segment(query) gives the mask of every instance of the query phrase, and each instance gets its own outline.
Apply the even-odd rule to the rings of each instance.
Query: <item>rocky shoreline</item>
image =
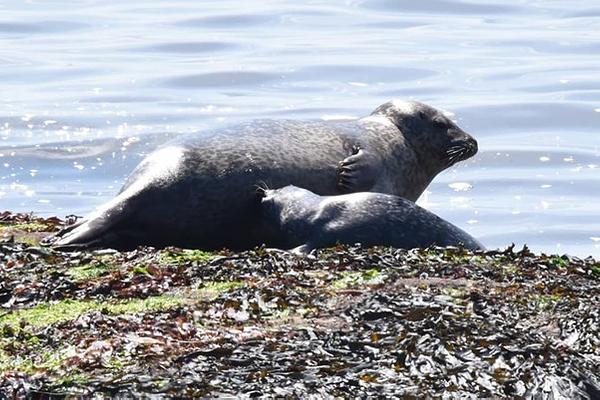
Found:
[[[386,248],[339,247],[322,250],[308,258],[261,248],[242,253],[207,253],[197,250],[141,248],[130,252],[58,252],[38,246],[40,239],[62,226],[63,220],[0,212],[0,398],[64,398],[72,396],[121,397],[141,396],[170,397],[234,396],[337,397],[397,396],[403,398],[547,398],[594,399],[600,397],[600,262],[591,258],[532,254],[528,249],[473,253],[457,248],[416,249],[409,251]]]

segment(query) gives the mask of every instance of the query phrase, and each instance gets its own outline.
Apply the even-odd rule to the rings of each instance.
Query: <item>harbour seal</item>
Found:
[[[208,249],[247,249],[271,241],[269,233],[262,230],[258,221],[260,198],[256,192],[256,186],[281,187],[292,184],[322,195],[333,195],[362,191],[388,193],[415,200],[437,174],[454,163],[474,155],[477,150],[477,142],[441,112],[432,107],[416,101],[393,101],[383,104],[367,117],[349,122],[300,121],[294,120],[259,120],[174,139],[147,156],[133,171],[116,197],[82,220],[58,233],[56,238],[45,241],[65,250],[94,247],[108,247],[124,250],[143,245],[162,247],[170,245]]]
[[[378,245],[407,249],[419,247],[461,245],[470,250],[484,250],[484,246],[466,232],[410,201],[397,196],[379,193],[363,192],[334,196],[320,196],[310,191],[290,185],[277,190],[266,190],[262,202],[263,222],[276,233],[279,240],[275,247],[306,253],[315,248],[330,247],[338,243],[345,244],[359,243],[367,247]]]

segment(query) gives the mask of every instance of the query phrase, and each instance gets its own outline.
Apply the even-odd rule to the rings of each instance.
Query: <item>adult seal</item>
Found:
[[[54,245],[65,250],[94,247],[109,247],[123,250],[142,245],[161,247],[170,245],[208,249],[228,248],[237,250],[271,242],[272,236],[260,226],[260,198],[255,187],[262,185],[274,188],[294,185],[308,189],[320,195],[334,195],[362,191],[387,193],[415,200],[438,173],[456,162],[474,155],[477,150],[477,142],[442,113],[434,108],[416,101],[394,101],[383,104],[367,117],[349,122],[300,121],[294,120],[257,120],[225,128],[177,138],[148,155],[134,170],[117,196],[77,223],[58,233]]]
[[[278,235],[279,240],[276,246],[305,254],[316,248],[330,247],[337,243],[346,244],[360,243],[366,247],[380,245],[406,249],[434,246],[462,246],[471,250],[484,250],[484,246],[466,232],[432,213],[403,198],[388,194],[365,192],[334,196],[320,196],[308,190],[292,186],[274,190],[266,190],[262,203],[263,222]]]

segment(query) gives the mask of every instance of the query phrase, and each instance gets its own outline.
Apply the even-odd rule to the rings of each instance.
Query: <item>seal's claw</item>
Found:
[[[354,165],[360,160],[351,158],[355,156],[352,156],[346,159],[341,162],[340,163],[341,166],[349,166]]]

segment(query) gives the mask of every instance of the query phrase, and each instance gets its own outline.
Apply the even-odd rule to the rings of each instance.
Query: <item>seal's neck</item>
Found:
[[[394,177],[395,187],[391,194],[400,195],[405,198],[412,201],[416,201],[433,179],[438,172],[431,163],[427,160],[422,159],[422,156],[409,145],[393,148],[391,158],[396,164],[393,170],[398,171],[396,176]]]
[[[320,196],[316,195],[307,195],[299,199],[289,201],[281,210],[279,217],[279,226],[283,236],[289,239],[289,246],[292,247],[306,243],[312,235],[312,221],[320,200]]]

